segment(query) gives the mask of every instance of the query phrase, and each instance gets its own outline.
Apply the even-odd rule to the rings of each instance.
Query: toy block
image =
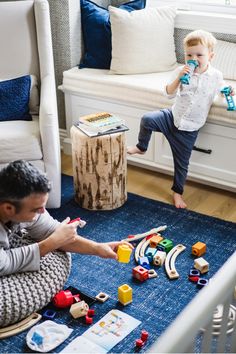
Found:
[[[86,324],[92,324],[93,322],[93,318],[92,318],[87,315],[86,314],[85,319]]]
[[[139,266],[134,267],[132,270],[133,277],[139,280],[140,281],[146,281],[144,280],[148,279],[148,270],[143,267],[139,265]]]
[[[197,283],[200,277],[200,271],[196,269],[190,269],[188,277],[189,281]]]
[[[159,234],[155,235],[150,239],[150,247],[152,248],[156,248],[160,241],[161,242],[163,239],[163,237]]]
[[[139,265],[143,267],[143,268],[150,269],[150,265],[148,257],[139,257],[138,261]]]
[[[89,309],[89,308],[88,304],[84,301],[80,301],[80,302],[72,304],[70,308],[70,312],[74,319],[75,317],[75,319],[81,317],[86,316]]]
[[[154,269],[150,269],[149,271],[148,269],[148,277],[149,279],[153,278],[158,277],[158,276],[155,270]]]
[[[87,313],[88,316],[91,317],[95,315],[95,310],[93,309],[89,309]]]
[[[149,262],[149,263],[153,263],[153,258],[156,252],[157,252],[156,248],[153,248],[149,247],[146,249],[145,256],[148,258]]]
[[[204,287],[204,286],[208,285],[209,281],[208,280],[203,278],[199,278],[199,279],[197,283],[197,287],[200,288]]]
[[[125,244],[122,244],[121,246],[120,244],[117,251],[118,261],[124,263],[129,263],[131,254],[132,253],[132,249],[127,245]]]
[[[137,339],[135,342],[135,344],[137,348],[141,348],[144,344],[144,343],[142,339]]]
[[[157,247],[158,250],[163,251],[167,253],[173,248],[173,244],[172,240],[167,239],[163,239],[165,240],[160,241]]]
[[[149,334],[147,331],[143,330],[141,332],[141,339],[143,342],[147,341]]]
[[[105,302],[109,297],[109,295],[103,292],[101,292],[95,296],[96,299],[101,302]]]
[[[157,266],[162,266],[164,264],[166,257],[166,252],[162,251],[158,251],[157,249],[157,251],[153,258],[153,264]]]
[[[195,259],[194,262],[194,268],[198,269],[199,270],[201,274],[207,273],[209,270],[209,263],[202,257]]]
[[[205,253],[206,253],[206,244],[202,242],[198,241],[200,242],[195,243],[192,247],[192,254],[198,257],[199,257]]]
[[[119,302],[123,304],[124,306],[132,302],[132,289],[129,285],[125,284],[124,284],[118,288],[118,296]]]
[[[52,310],[49,309],[45,310],[42,314],[42,316],[44,319],[51,320],[56,316],[56,312]]]

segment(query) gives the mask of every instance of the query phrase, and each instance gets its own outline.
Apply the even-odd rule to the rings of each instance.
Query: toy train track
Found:
[[[170,251],[167,255],[165,262],[165,269],[169,279],[175,279],[179,278],[179,275],[175,267],[175,261],[178,255],[186,249],[186,248],[184,245],[180,244],[178,244],[170,250]]]

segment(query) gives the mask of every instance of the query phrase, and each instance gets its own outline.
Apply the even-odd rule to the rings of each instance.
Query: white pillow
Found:
[[[218,40],[215,49],[215,54],[212,60],[212,66],[221,71],[223,74],[224,79],[236,80],[236,43],[232,43],[224,41]]]
[[[176,65],[176,57],[174,39],[174,20],[176,15],[176,11],[174,7],[147,8],[130,12],[110,6],[109,8],[112,36],[112,58],[110,70],[112,74],[129,74],[148,73],[166,71],[172,70]]]

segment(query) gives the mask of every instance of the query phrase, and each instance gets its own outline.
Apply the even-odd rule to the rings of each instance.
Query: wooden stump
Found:
[[[71,129],[72,147],[72,155],[75,195],[75,199],[80,206],[86,209],[95,210],[111,210],[120,207],[127,199],[127,191],[126,187],[127,177],[127,169],[126,152],[125,133],[123,132],[91,138],[87,136],[73,125]]]

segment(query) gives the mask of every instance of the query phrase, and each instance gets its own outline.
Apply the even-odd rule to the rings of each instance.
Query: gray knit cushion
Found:
[[[41,258],[39,271],[31,272],[18,273],[6,276],[0,277],[0,327],[7,326],[23,319],[33,313],[41,309],[48,304],[56,293],[62,289],[69,275],[71,264],[71,257],[69,253],[59,252],[52,252]],[[11,244],[11,247],[18,247],[25,244],[29,244],[30,241],[25,238],[23,239],[21,237],[14,239],[14,244]]]

